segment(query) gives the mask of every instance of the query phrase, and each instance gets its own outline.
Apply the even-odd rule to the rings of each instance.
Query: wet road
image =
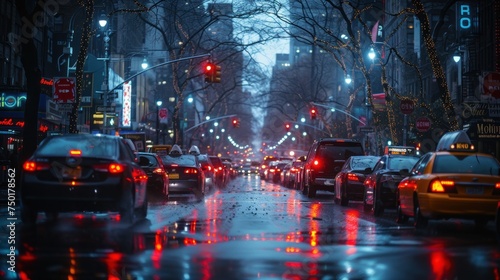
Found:
[[[24,227],[18,221],[14,231],[9,229],[6,208],[3,204],[0,213],[0,247],[1,251],[0,278],[13,279],[500,279],[500,249],[492,222],[483,230],[475,229],[473,222],[460,220],[432,221],[426,230],[416,231],[410,223],[401,226],[395,223],[395,211],[387,210],[383,217],[377,218],[363,211],[361,203],[350,203],[349,207],[341,207],[333,202],[333,194],[321,192],[314,198],[307,198],[297,191],[284,188],[275,184],[265,183],[256,177],[238,177],[222,190],[216,190],[207,195],[204,201],[198,202],[189,196],[172,196],[168,202],[151,201],[147,219],[128,227],[121,225],[117,215],[84,215],[62,214],[56,222],[48,222],[42,213],[35,228]],[[9,237],[14,234],[15,244],[9,244]],[[11,245],[15,245],[15,256],[11,257]],[[9,271],[14,266],[16,273]]]

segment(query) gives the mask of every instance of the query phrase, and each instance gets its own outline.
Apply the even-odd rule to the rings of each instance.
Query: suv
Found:
[[[359,155],[364,155],[362,144],[357,141],[349,139],[329,138],[323,138],[314,142],[309,150],[304,163],[301,177],[300,190],[309,197],[314,197],[317,190],[322,190],[334,193],[335,188],[335,177],[341,169],[345,162],[350,156]]]

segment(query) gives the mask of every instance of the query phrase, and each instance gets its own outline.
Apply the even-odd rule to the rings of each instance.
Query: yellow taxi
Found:
[[[426,228],[429,219],[445,219],[450,218],[473,219],[478,227],[484,227],[490,220],[494,220],[500,200],[500,162],[491,155],[476,152],[467,134],[463,131],[455,131],[444,134],[438,143],[436,151],[427,153],[421,157],[403,180],[398,184],[397,215],[396,223],[404,223],[412,216],[416,228]]]

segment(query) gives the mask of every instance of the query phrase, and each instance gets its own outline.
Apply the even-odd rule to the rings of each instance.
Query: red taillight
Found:
[[[348,173],[347,176],[347,180],[352,181],[356,181],[356,182],[360,181],[360,179],[357,175],[357,174],[352,173]]]
[[[496,182],[495,189],[500,189],[500,182],[498,182],[497,184]]]
[[[118,174],[124,172],[126,166],[118,163],[111,163],[109,164],[102,164],[94,165],[94,170],[102,172],[108,172],[112,174]]]
[[[313,165],[318,166],[319,164],[319,160],[314,160],[313,163]]]
[[[274,169],[269,169],[270,174],[271,173],[275,173],[276,170]]]
[[[197,174],[198,172],[198,170],[194,168],[187,168],[189,169],[185,169],[184,173],[187,174]]]
[[[37,162],[33,161],[26,161],[23,165],[23,170],[29,172],[44,170],[48,170],[50,166],[48,163]]]
[[[164,173],[164,170],[160,168],[155,168],[152,172],[156,174],[160,174]]]
[[[451,180],[441,180],[438,179],[431,181],[429,187],[429,192],[438,193],[454,192],[454,186],[455,182]]]

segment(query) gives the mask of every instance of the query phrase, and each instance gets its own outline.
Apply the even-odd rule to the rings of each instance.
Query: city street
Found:
[[[411,220],[405,225],[395,224],[396,210],[387,210],[383,217],[375,218],[372,213],[363,212],[363,204],[352,202],[346,208],[333,202],[333,193],[318,191],[316,198],[308,198],[297,191],[263,181],[254,176],[240,176],[229,183],[225,188],[211,191],[200,203],[190,196],[172,196],[168,202],[150,201],[147,219],[128,227],[120,225],[118,214],[61,214],[56,222],[47,221],[42,213],[35,228],[23,227],[17,210],[15,223],[8,216],[7,205],[2,203],[0,239],[1,257],[0,278],[11,279],[498,279],[500,272],[500,249],[492,221],[483,229],[476,229],[472,221],[459,220],[431,221],[426,229],[416,231]]]

